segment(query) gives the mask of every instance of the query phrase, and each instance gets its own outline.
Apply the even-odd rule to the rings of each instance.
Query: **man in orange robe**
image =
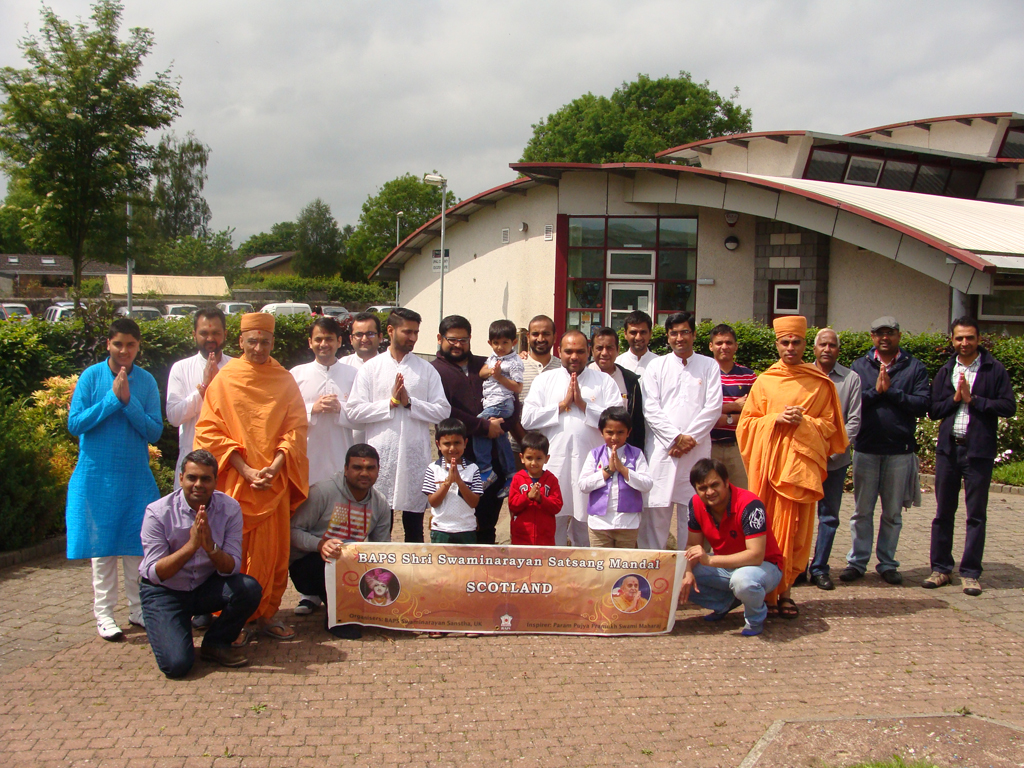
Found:
[[[273,314],[249,313],[242,316],[240,342],[243,355],[224,366],[206,389],[202,410],[196,426],[195,447],[209,450],[217,459],[219,467],[217,488],[238,501],[243,511],[242,572],[255,577],[263,589],[263,598],[253,618],[260,632],[276,639],[291,639],[296,633],[275,618],[287,585],[290,547],[290,516],[308,495],[307,420],[304,401],[292,375],[269,355],[273,349],[275,321]],[[236,644],[246,644],[252,638],[253,627],[246,627]]]
[[[823,497],[822,482],[827,475],[827,460],[830,455],[844,452],[848,444],[842,410],[834,384],[821,370],[802,360],[806,344],[806,319],[801,316],[784,316],[773,321],[780,360],[758,377],[749,394],[737,427],[737,439],[748,474],[749,487],[765,504],[772,532],[783,554],[782,579],[778,587],[766,600],[784,618],[795,618],[799,613],[790,595],[792,584],[807,567],[812,547],[817,501]]]

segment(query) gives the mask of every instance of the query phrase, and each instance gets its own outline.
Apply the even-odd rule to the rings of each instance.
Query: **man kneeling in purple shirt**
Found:
[[[231,647],[247,620],[258,607],[263,591],[255,578],[240,573],[243,521],[239,504],[229,496],[216,490],[217,461],[207,450],[195,450],[185,456],[180,477],[181,488],[146,507],[141,533],[144,556],[140,568],[140,593],[147,634],[159,668],[169,678],[184,677],[193,666],[195,655],[191,621],[193,616],[220,612],[207,631],[201,646],[201,658],[229,667],[245,666],[248,661],[241,649]]]

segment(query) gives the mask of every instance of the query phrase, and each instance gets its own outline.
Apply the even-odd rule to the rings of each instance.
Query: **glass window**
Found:
[[[584,247],[592,246],[603,247],[604,243],[605,220],[601,218],[569,218],[569,246]]]
[[[1002,149],[1000,152],[1000,157],[1013,158],[1024,158],[1024,130],[1020,129],[1010,129],[1007,133]]]
[[[631,312],[635,310],[650,311],[651,286],[647,284],[634,287],[628,285],[611,287],[610,295],[611,311],[616,312]]]
[[[777,285],[774,290],[774,313],[790,313],[794,314],[799,312],[799,305],[800,289],[798,285]]]
[[[887,161],[878,184],[879,187],[889,189],[907,191],[911,189],[917,167],[916,163],[893,161]]]
[[[928,194],[941,194],[945,188],[946,182],[950,174],[950,168],[922,165],[914,184],[913,191]]]
[[[991,295],[982,295],[980,317],[985,319],[1024,318],[1024,289],[1002,289],[996,288]]]
[[[632,247],[639,248],[652,248],[656,247],[657,225],[657,219],[629,217],[630,218],[608,218],[608,248]]]
[[[620,277],[653,277],[654,263],[654,252],[622,251],[609,251],[609,276]]]
[[[659,313],[678,311],[693,311],[695,298],[693,283],[675,283],[665,282],[658,284],[657,295],[657,308]]]
[[[952,171],[946,190],[946,195],[963,198],[976,198],[982,181],[982,175],[974,171],[955,167]]]
[[[697,248],[697,218],[662,218],[660,222],[660,247],[674,247]]]
[[[882,167],[883,161],[875,158],[857,157],[852,157],[845,179],[846,183],[868,186],[874,186],[877,184]]]
[[[601,308],[603,304],[604,283],[599,281],[575,280],[570,279],[567,284],[567,307],[576,308]]]
[[[658,278],[672,280],[696,280],[696,254],[692,251],[660,251],[658,262]]]
[[[570,248],[568,254],[568,278],[603,278],[605,274],[605,261],[603,249],[590,249]]]
[[[843,172],[846,166],[848,155],[844,153],[815,149],[812,154],[805,176],[806,179],[834,182],[843,182]]]

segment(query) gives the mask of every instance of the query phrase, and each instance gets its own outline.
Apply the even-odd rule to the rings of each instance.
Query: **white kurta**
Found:
[[[353,353],[340,358],[341,363],[354,369],[358,369],[362,367],[365,361],[354,353]]]
[[[423,512],[426,506],[426,498],[421,489],[426,468],[432,461],[429,427],[448,417],[451,411],[439,375],[430,364],[412,353],[407,354],[399,364],[389,351],[368,361],[359,369],[349,398],[347,412],[351,422],[365,430],[366,441],[376,449],[380,456],[380,473],[376,486],[387,498],[393,509],[411,512]],[[402,373],[410,401],[410,408],[390,406],[391,395],[397,373]]]
[[[352,425],[345,409],[356,374],[356,369],[335,362],[328,368],[314,361],[294,367],[290,371],[298,385],[304,401],[309,425],[307,436],[307,454],[309,462],[309,486],[313,485],[344,469],[346,451],[354,444]],[[331,394],[336,395],[342,404],[342,412],[313,414],[312,407],[319,398]]]
[[[694,493],[689,481],[690,470],[699,459],[711,457],[710,432],[721,413],[723,399],[719,366],[713,358],[693,353],[685,363],[675,353],[669,353],[650,362],[641,380],[645,419],[647,429],[646,452],[654,485],[648,497],[648,507],[670,507],[673,503],[688,504]],[[675,458],[668,456],[668,449],[679,434],[690,435],[698,444],[683,457]]]
[[[542,372],[533,382],[527,399],[523,405],[521,422],[524,430],[537,430],[548,438],[550,445],[550,459],[545,468],[556,476],[562,490],[563,504],[559,517],[571,516],[580,521],[587,520],[587,495],[579,491],[578,484],[587,456],[592,449],[604,443],[598,428],[601,413],[609,407],[621,407],[623,401],[613,377],[587,368],[578,374],[578,382],[582,397],[586,404],[585,413],[574,406],[567,412],[560,410],[559,405],[565,398],[570,382],[570,373],[564,368]]]
[[[166,417],[168,422],[179,429],[179,452],[174,475],[174,490],[180,488],[181,463],[186,455],[193,450],[196,423],[202,409],[203,399],[197,388],[202,383],[204,371],[208,360],[208,355],[202,352],[177,362],[172,367],[169,373],[166,400]],[[218,371],[232,359],[227,355],[222,353],[218,366]]]
[[[642,377],[648,365],[660,357],[648,349],[642,357],[637,358],[629,348],[623,353],[616,358],[616,363],[626,369]]]

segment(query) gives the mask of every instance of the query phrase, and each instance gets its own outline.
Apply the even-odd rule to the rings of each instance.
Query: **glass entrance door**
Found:
[[[631,312],[641,310],[650,314],[653,305],[654,283],[631,283],[608,283],[607,290],[607,305],[609,309],[609,323],[613,329],[618,330],[622,328],[625,317]]]

